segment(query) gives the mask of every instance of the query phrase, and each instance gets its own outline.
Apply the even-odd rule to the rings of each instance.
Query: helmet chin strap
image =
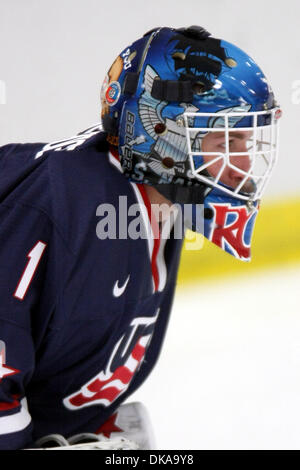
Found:
[[[160,184],[152,185],[157,191],[167,199],[173,203],[190,204],[203,204],[205,198],[212,189],[206,185],[201,183],[197,186],[182,186],[175,184]]]

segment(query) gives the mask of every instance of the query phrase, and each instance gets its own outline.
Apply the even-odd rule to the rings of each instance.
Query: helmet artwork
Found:
[[[248,55],[237,47],[225,41],[213,38],[207,31],[197,25],[185,29],[157,28],[149,32],[124,50],[113,63],[103,84],[101,93],[103,126],[111,143],[118,146],[120,160],[124,173],[131,181],[153,185],[172,202],[201,203],[212,189],[216,189],[221,193],[251,204],[260,199],[277,158],[279,109],[276,104],[272,91],[262,71]],[[226,180],[225,173],[229,169],[237,172],[239,176],[233,188]],[[235,149],[231,143],[235,135],[244,140],[244,148]],[[246,166],[235,166],[235,155],[245,157]],[[216,139],[217,144],[213,149],[208,146],[209,139]]]

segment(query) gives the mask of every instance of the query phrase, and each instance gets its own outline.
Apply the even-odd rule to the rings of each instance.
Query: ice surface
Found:
[[[256,274],[238,281],[222,280],[213,283],[201,284],[177,292],[171,320],[160,359],[151,376],[128,401],[139,400],[147,406],[153,425],[159,449],[300,449],[300,310],[299,306],[300,266],[283,270]]]

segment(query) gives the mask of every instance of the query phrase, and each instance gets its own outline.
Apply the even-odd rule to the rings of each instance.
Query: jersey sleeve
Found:
[[[0,205],[0,381],[0,449],[22,449],[31,444],[32,434],[34,424],[27,406],[26,391],[35,371],[35,359],[38,348],[55,304],[57,275],[53,266],[49,265],[49,252],[55,244],[52,224],[47,216],[34,208],[23,205],[14,205],[10,206],[4,203]]]

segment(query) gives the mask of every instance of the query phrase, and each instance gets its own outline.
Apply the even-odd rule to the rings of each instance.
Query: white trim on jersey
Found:
[[[159,250],[157,254],[156,262],[159,274],[159,283],[158,290],[159,292],[163,291],[164,288],[166,284],[167,278],[167,270],[165,261],[164,256],[164,250],[167,239],[166,237],[162,237],[160,241],[160,245]]]
[[[116,167],[122,174],[123,172],[123,170],[119,160],[109,151],[108,154],[109,159],[110,163]]]
[[[28,411],[27,406],[27,402],[26,397],[20,401],[21,407],[17,413],[7,416],[0,417],[0,435],[2,435],[16,432],[21,431],[29,425],[31,421],[31,417]]]

